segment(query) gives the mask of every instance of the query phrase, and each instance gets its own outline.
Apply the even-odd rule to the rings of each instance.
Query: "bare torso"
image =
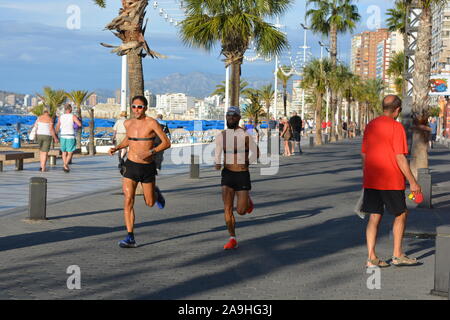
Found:
[[[156,137],[156,133],[153,129],[154,124],[155,120],[149,117],[144,117],[146,118],[140,120],[136,119],[127,120],[124,125],[125,125],[127,136],[129,143],[128,160],[138,163],[147,164],[151,163],[153,160],[152,156],[148,157],[148,151],[154,148],[154,138]],[[147,139],[136,141],[132,139]],[[150,138],[152,140],[146,140]]]

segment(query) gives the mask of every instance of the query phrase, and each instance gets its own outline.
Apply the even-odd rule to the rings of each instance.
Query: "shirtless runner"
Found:
[[[168,149],[171,145],[169,140],[156,120],[145,115],[147,109],[148,103],[147,99],[142,96],[133,97],[132,104],[132,112],[136,118],[125,121],[124,125],[127,133],[126,138],[116,147],[110,149],[108,154],[112,155],[119,150],[125,148],[129,148],[127,159],[122,170],[123,180],[124,204],[124,215],[128,236],[123,240],[119,242],[119,246],[123,248],[135,248],[137,245],[134,236],[134,224],[135,220],[134,203],[136,190],[138,183],[142,184],[145,202],[147,206],[152,207],[156,203],[161,210],[165,205],[165,200],[158,187],[155,186],[156,166],[153,160],[155,153]],[[157,135],[163,142],[154,149],[154,142]]]
[[[249,195],[251,189],[251,185],[249,169],[249,164],[254,162],[259,155],[259,150],[253,139],[244,129],[239,126],[239,122],[241,118],[239,107],[230,107],[226,113],[227,130],[222,131],[216,138],[215,165],[216,170],[222,169],[222,163],[221,159],[223,153],[223,163],[224,167],[222,171],[222,196],[224,204],[225,219],[230,238],[223,248],[226,250],[238,248],[235,231],[235,218],[233,212],[235,194],[237,197],[237,205],[236,210],[239,215],[250,214],[253,210],[253,203]]]

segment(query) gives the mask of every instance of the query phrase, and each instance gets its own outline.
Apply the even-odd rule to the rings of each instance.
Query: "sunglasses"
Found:
[[[226,116],[239,116],[239,115],[233,112],[228,112],[227,111]]]
[[[135,108],[139,109],[142,109],[146,107],[142,105],[132,105],[132,107],[131,105],[132,109],[137,109]]]

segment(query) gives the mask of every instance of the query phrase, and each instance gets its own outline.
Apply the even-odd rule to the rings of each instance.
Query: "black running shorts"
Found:
[[[235,191],[246,191],[251,190],[251,184],[249,171],[243,171],[239,172],[231,171],[227,169],[223,169],[222,172],[222,176],[221,185],[223,186],[227,186],[231,188]]]
[[[407,210],[406,203],[405,190],[384,190],[368,189],[364,189],[364,192],[362,208],[362,212],[370,214],[372,213],[377,214],[384,214],[384,207],[390,213],[397,216],[403,213]]]
[[[157,174],[155,162],[151,162],[150,164],[146,164],[136,163],[131,161],[127,159],[123,166],[122,172],[123,178],[128,178],[136,182],[146,183],[150,183],[155,182],[155,177]]]

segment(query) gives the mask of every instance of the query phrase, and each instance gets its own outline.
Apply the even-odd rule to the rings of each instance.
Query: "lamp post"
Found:
[[[306,63],[306,59],[307,49],[309,49],[309,47],[307,45],[307,31],[309,28],[302,23],[300,24],[304,31],[304,43],[302,48],[303,48],[304,55],[303,56],[303,68],[305,67]],[[306,90],[302,89],[302,101],[301,118],[304,119],[305,105],[305,91]]]

